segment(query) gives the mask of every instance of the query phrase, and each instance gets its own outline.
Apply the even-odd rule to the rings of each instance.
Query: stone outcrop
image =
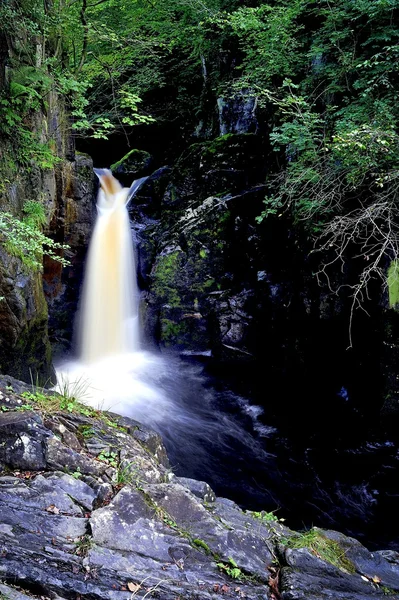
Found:
[[[93,188],[91,160],[75,154],[69,119],[63,98],[56,91],[56,86],[42,63],[46,59],[44,45],[33,35],[22,52],[20,45],[26,34],[23,30],[20,40],[15,33],[0,34],[0,92],[7,99],[3,108],[3,119],[7,124],[7,110],[15,116],[15,133],[6,125],[2,130],[6,134],[0,141],[0,209],[21,220],[26,217],[25,210],[28,201],[40,210],[40,229],[58,244],[70,244],[70,251],[71,267],[61,275],[61,263],[49,259],[44,262],[46,297],[43,288],[42,273],[21,259],[25,249],[7,245],[7,239],[0,239],[0,372],[12,374],[27,381],[39,381],[49,383],[53,378],[52,355],[48,329],[48,310],[46,299],[53,301],[62,296],[63,278],[71,281],[69,297],[73,295],[81,275],[82,254],[87,245],[87,231],[91,220]],[[48,82],[39,93],[34,87],[30,88],[29,69],[34,70],[29,52],[36,53],[37,82],[41,77]],[[21,94],[14,106],[12,87],[14,81],[23,81]],[[53,325],[64,335],[62,327],[54,311],[52,315]],[[33,95],[41,100],[32,103]],[[71,322],[71,312],[67,318]]]
[[[69,350],[73,333],[74,321],[77,309],[84,272],[84,264],[94,221],[96,213],[95,204],[95,179],[92,160],[89,156],[77,152],[72,155],[70,160],[65,160],[58,175],[58,189],[56,205],[50,225],[51,235],[69,246],[68,255],[69,265],[65,267],[45,256],[43,280],[44,292],[49,308],[49,335],[54,355],[63,354]]]
[[[217,104],[219,114],[220,134],[222,136],[231,133],[254,133],[258,128],[258,124],[256,114],[257,102],[256,95],[248,90],[243,90],[228,97],[218,97]]]
[[[153,163],[153,159],[149,153],[143,150],[136,149],[132,149],[118,161],[111,166],[111,169],[118,178],[121,178],[126,185],[130,186],[133,180],[141,177],[150,174],[150,170]]]
[[[335,532],[317,530],[316,534],[336,553],[328,557],[300,544],[306,538],[289,529],[270,514],[244,512],[232,501],[216,497],[206,483],[175,476],[172,472],[160,437],[135,421],[107,413],[102,414],[77,403],[67,412],[58,409],[51,396],[44,400],[42,392],[4,376],[0,383],[0,595],[18,600],[35,595],[55,598],[124,599],[151,597],[167,600],[231,598],[253,600],[325,600],[329,599],[358,600],[381,597],[399,598],[399,556],[393,552],[370,552],[357,541]]]
[[[179,159],[173,170],[162,168],[164,194],[154,193],[145,183],[130,211],[137,226],[139,284],[147,290],[147,325],[162,345],[171,346],[187,351],[202,352],[212,349],[215,353],[238,352],[243,358],[255,350],[251,344],[250,322],[253,318],[248,307],[254,303],[253,285],[257,280],[255,263],[252,257],[256,250],[255,218],[261,209],[265,190],[261,183],[263,168],[262,140],[253,134],[224,135],[211,142],[194,144]]]
[[[27,273],[19,259],[11,256],[0,247],[0,371],[13,374],[28,381],[37,377],[47,380],[52,377],[51,356],[51,349],[48,337],[48,311],[42,288],[41,273]]]
[[[6,190],[0,201],[2,209],[20,216],[25,200],[35,199],[44,206],[48,222],[45,233],[59,243],[68,244],[70,248],[65,256],[71,263],[65,268],[49,257],[45,257],[43,273],[25,267],[19,258],[8,253],[3,246],[0,250],[0,372],[9,373],[26,381],[51,381],[53,374],[50,338],[54,348],[62,350],[69,346],[72,334],[73,316],[76,310],[83,271],[83,265],[95,211],[93,190],[94,186],[91,158],[73,153],[64,157],[62,162],[56,165],[53,171],[26,173],[21,172],[16,181]],[[52,309],[49,324],[48,303]]]

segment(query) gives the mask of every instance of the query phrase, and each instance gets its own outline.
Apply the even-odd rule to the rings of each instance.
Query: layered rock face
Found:
[[[58,176],[59,189],[57,195],[56,209],[50,224],[50,230],[53,237],[69,246],[68,256],[69,265],[64,267],[50,258],[45,256],[43,279],[44,292],[49,308],[49,335],[54,356],[69,351],[73,335],[74,321],[78,305],[80,290],[84,274],[84,264],[95,215],[95,196],[94,192],[95,180],[92,161],[90,157],[84,154],[74,153],[70,160],[64,161]]]
[[[49,336],[47,299],[51,306],[50,332],[53,344],[63,348],[70,343],[73,321],[82,275],[83,263],[94,214],[93,180],[92,161],[87,157],[71,152],[52,170],[42,172],[38,169],[25,173],[21,170],[17,180],[4,188],[1,200],[1,208],[21,217],[25,201],[34,199],[45,206],[47,220],[46,233],[57,242],[71,246],[64,257],[70,260],[70,266],[63,268],[59,263],[45,256],[43,273],[27,268],[20,259],[11,255],[2,247],[0,251],[0,334],[0,370],[28,381],[35,380],[50,381],[53,374],[51,349]],[[54,113],[48,116],[54,126],[57,120]]]
[[[152,175],[140,191],[132,211],[133,219],[142,223],[137,229],[138,247],[139,282],[148,289],[149,322],[162,344],[196,352],[229,347],[244,354],[252,351],[248,323],[253,317],[247,307],[254,302],[253,284],[257,281],[256,265],[253,258],[258,240],[255,229],[255,218],[261,207],[265,191],[262,184],[263,164],[263,152],[261,139],[251,134],[229,134],[210,142],[195,144],[185,152],[172,170],[164,168]]]
[[[396,383],[392,339],[397,337],[387,323],[393,310],[382,304],[380,291],[372,290],[372,299],[366,302],[367,315],[356,308],[353,319],[349,284],[354,278],[350,261],[344,269],[329,272],[329,280],[315,277],[320,265],[327,258],[315,253],[300,224],[291,223],[286,214],[272,215],[261,223],[256,220],[264,208],[263,200],[267,194],[267,158],[270,154],[267,138],[257,128],[254,110],[244,97],[219,103],[222,132],[229,132],[213,140],[196,143],[188,147],[174,164],[161,167],[151,174],[150,160],[134,167],[136,175],[150,175],[130,206],[136,240],[139,284],[144,293],[142,319],[147,339],[155,339],[158,346],[193,354],[207,354],[226,365],[238,363],[264,365],[273,373],[307,387],[311,371],[315,406],[320,401],[318,397],[329,381],[331,398],[344,387],[357,406],[375,416],[384,403],[383,414],[397,414]],[[354,347],[348,350],[350,323]],[[315,412],[310,402],[304,413]],[[140,158],[140,151],[131,154]],[[340,288],[340,294],[331,291]]]
[[[24,219],[24,209],[26,202],[33,202],[43,209],[45,217],[44,233],[56,242],[69,245],[70,249],[64,257],[70,260],[71,265],[63,270],[60,263],[45,257],[43,273],[28,267],[8,250],[3,239],[0,248],[0,371],[14,375],[27,381],[38,380],[49,383],[53,378],[52,355],[49,337],[47,300],[52,306],[50,332],[53,344],[62,345],[64,338],[70,341],[72,320],[71,316],[76,308],[78,290],[82,276],[82,265],[88,242],[88,236],[93,216],[93,180],[92,161],[87,157],[75,154],[67,115],[63,103],[53,90],[46,95],[46,104],[30,113],[29,127],[42,142],[47,141],[53,155],[53,166],[37,165],[33,157],[26,165],[18,166],[9,141],[0,141],[0,210],[5,211],[20,219]],[[7,57],[6,53],[0,66],[2,72]],[[43,291],[43,276],[46,287]]]
[[[215,600],[219,598],[286,600],[363,600],[380,597],[399,598],[399,560],[396,552],[370,552],[357,541],[332,531],[312,530],[321,545],[318,552],[307,545],[306,538],[286,527],[271,514],[245,512],[229,499],[216,498],[207,483],[177,477],[171,472],[164,447],[158,435],[132,420],[92,410],[75,402],[66,413],[62,411],[63,398],[56,400],[9,377],[0,379],[0,505],[2,517],[0,527],[0,594],[18,600],[33,595],[62,598],[115,599],[145,598]]]
[[[145,292],[146,312],[143,318],[149,337],[154,337],[162,347],[176,348],[187,353],[211,353],[216,359],[228,362],[269,361],[281,369],[305,359],[307,339],[303,334],[318,322],[325,323],[342,315],[342,303],[319,287],[312,273],[312,261],[306,257],[309,249],[302,246],[291,224],[281,214],[260,224],[256,220],[261,213],[267,189],[265,184],[267,144],[259,134],[242,133],[223,135],[210,142],[197,143],[189,147],[172,167],[163,167],[150,176],[131,205],[131,215],[136,230],[139,284]]]

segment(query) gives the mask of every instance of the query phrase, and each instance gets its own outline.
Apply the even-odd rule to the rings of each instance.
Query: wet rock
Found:
[[[83,448],[74,432],[70,431],[63,423],[58,422],[47,419],[44,424],[52,431],[60,437],[64,443],[72,449],[79,452]]]
[[[0,583],[0,597],[10,600],[32,600],[32,596],[28,594],[25,594],[12,587]],[[56,598],[53,600],[63,600],[58,597],[58,599]]]
[[[215,494],[211,488],[206,482],[198,481],[193,479],[182,477],[178,477],[177,480],[180,485],[189,489],[191,493],[205,502],[210,503],[215,502],[216,498]]]
[[[253,573],[261,579],[268,579],[267,568],[273,561],[273,557],[266,543],[260,538],[242,528],[226,527],[213,517],[211,512],[208,512],[188,490],[172,482],[168,484],[163,484],[156,486],[145,486],[145,490],[157,507],[161,507],[176,523],[178,528],[188,532],[192,538],[203,541],[211,551],[227,562],[232,558],[241,569]]]
[[[51,362],[51,350],[48,338],[48,311],[42,288],[41,274],[37,272],[27,272],[19,259],[8,255],[1,246],[0,251],[0,304],[0,370],[4,373],[8,373],[30,383],[32,376],[48,382],[55,375]]]
[[[13,377],[9,375],[0,374],[0,388],[2,392],[3,397],[8,396],[14,392],[20,394],[26,391],[32,391],[32,386]],[[22,404],[21,400],[19,400],[19,403]],[[18,403],[14,402],[13,405]]]
[[[247,339],[254,311],[254,292],[245,290],[237,295],[225,297],[213,297],[210,302],[212,306],[214,318],[217,322],[219,330],[219,354],[228,357],[239,354],[243,358],[251,355],[247,348]]]
[[[149,170],[153,162],[153,160],[150,154],[143,150],[133,149],[111,166],[111,171],[117,176],[128,176],[129,186],[133,180],[149,174]],[[126,186],[125,180],[123,180],[125,184]]]
[[[212,591],[215,586],[219,589],[223,584],[223,580],[218,573],[213,559],[200,551],[186,539],[187,534],[179,531],[179,527],[172,526],[171,515],[159,512],[159,505],[150,503],[147,495],[129,488],[124,488],[109,505],[92,513],[92,525],[94,546],[90,551],[88,557],[89,564],[98,567],[108,566],[115,570],[129,573],[137,579],[149,577],[150,581],[160,578],[168,578],[165,594],[176,586],[185,589],[189,585],[194,598],[203,588],[205,598],[207,592]],[[258,597],[254,589],[249,598]],[[228,584],[225,591],[231,591]]]
[[[96,213],[94,192],[95,186],[95,179],[92,160],[88,155],[77,153],[70,160],[63,163],[59,175],[57,200],[51,225],[52,235],[69,246],[68,257],[70,264],[64,267],[50,259],[45,259],[44,264],[43,283],[46,299],[49,306],[49,333],[55,355],[69,350],[72,337],[74,320],[72,316],[76,313],[82,280],[85,259]]]
[[[75,413],[46,415],[45,422],[38,413],[10,410],[6,398],[18,404],[18,395],[13,392],[5,397],[3,386],[0,401],[0,462],[19,470],[0,474],[0,581],[0,594],[11,583],[21,588],[14,600],[24,600],[24,590],[34,590],[44,597],[74,599],[77,595],[88,600],[127,600],[133,597],[158,596],[164,600],[174,600],[178,597],[195,600],[239,599],[254,600],[274,599],[269,583],[278,580],[273,562],[278,559],[281,566],[281,600],[364,600],[390,592],[392,598],[398,598],[399,582],[397,553],[369,552],[355,540],[329,530],[323,534],[338,544],[353,568],[350,573],[338,568],[303,548],[293,549],[287,547],[287,540],[298,535],[280,523],[260,518],[258,513],[244,512],[231,500],[216,497],[206,483],[185,478],[175,478],[157,458],[164,462],[164,449],[159,436],[132,420],[108,415],[98,419]],[[18,450],[18,441],[25,436],[31,440],[35,452],[24,457]],[[53,433],[60,435],[60,425],[73,436],[59,439]],[[9,453],[9,448],[16,449],[14,460]],[[105,449],[100,456],[93,456],[99,448]],[[171,477],[171,483],[162,483]]]
[[[98,476],[102,475],[106,470],[106,464],[94,460],[67,447],[59,440],[55,437],[48,439],[47,450],[47,463],[50,468],[56,470],[67,470],[70,472],[79,472],[83,474]]]
[[[83,509],[91,510],[96,496],[95,492],[83,482],[79,481],[68,475],[57,473],[48,477],[40,475],[31,481],[23,481],[17,478],[5,477],[0,477],[0,504],[24,509],[28,508],[46,510],[54,514],[64,513],[75,516],[83,516]]]
[[[142,528],[143,520],[150,520],[154,515],[154,509],[147,504],[144,497],[140,492],[128,487],[126,487],[118,493],[109,506],[99,509],[93,512],[91,520],[91,525],[93,537],[93,541],[97,544],[118,550],[124,550],[133,551],[139,542],[137,538],[140,534]],[[140,546],[145,540],[149,541],[149,538],[144,536],[141,541]]]
[[[256,132],[258,125],[256,115],[256,96],[247,90],[244,90],[228,98],[218,97],[217,104],[219,112],[220,134],[222,136],[229,133],[251,133]]]
[[[54,472],[55,473],[40,480],[40,484],[44,486],[44,490],[50,487],[57,490],[60,495],[59,489],[60,490],[65,493],[66,496],[72,499],[74,503],[86,510],[92,510],[95,502],[98,498],[98,492],[86,483],[67,474]],[[34,489],[37,489],[39,477],[34,480]]]
[[[397,561],[392,561],[392,556],[390,561],[380,553],[371,553],[359,542],[338,532],[332,531],[323,531],[324,535],[328,538],[338,543],[343,550],[347,559],[352,562],[357,572],[364,574],[371,582],[374,578],[383,586],[399,592],[399,565]]]
[[[172,169],[168,166],[163,166],[152,173],[147,177],[146,181],[142,184],[129,205],[129,210],[132,214],[133,220],[134,222],[136,215],[135,207],[139,204],[141,213],[141,221],[144,215],[158,216],[158,209],[160,205],[167,186],[172,176]]]
[[[166,468],[170,468],[169,460],[161,436],[156,432],[146,427],[142,424],[134,420],[127,417],[120,417],[119,415],[115,415],[120,426],[126,428],[126,432],[147,449],[154,457],[158,463]]]
[[[307,548],[295,550],[287,550],[286,555],[288,566],[282,569],[281,578],[282,600],[324,600],[331,599],[338,600],[366,600],[376,597],[384,597],[385,591],[364,578],[359,574],[353,574],[346,573],[310,553]]]
[[[174,227],[173,241],[167,235],[158,242],[165,245],[157,257],[152,269],[149,302],[150,311],[157,311],[158,318],[155,322],[157,336],[162,345],[177,348],[181,351],[204,352],[211,350],[221,356],[231,352],[238,353],[239,360],[246,360],[253,352],[255,335],[253,320],[256,305],[254,288],[257,284],[255,264],[248,258],[251,252],[243,250],[256,243],[250,233],[253,226],[237,216],[248,203],[257,205],[264,193],[263,188],[256,188],[250,192],[219,197],[213,196],[194,202],[182,211]],[[242,251],[235,262],[231,249],[231,235],[242,242]],[[250,209],[252,220],[256,211],[252,205]]]
[[[25,412],[13,412],[0,413],[0,461],[14,469],[33,470],[40,470],[45,468],[47,460],[46,457],[46,439],[50,434],[44,429],[42,420],[39,415],[29,411]]]

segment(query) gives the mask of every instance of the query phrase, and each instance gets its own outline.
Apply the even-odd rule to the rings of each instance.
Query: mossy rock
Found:
[[[20,276],[18,280],[7,277],[8,274],[0,264],[0,296],[4,295],[4,300],[0,300],[0,371],[9,374],[27,382],[38,379],[41,384],[49,383],[54,377],[54,371],[51,361],[51,349],[48,337],[48,317],[47,304],[44,297],[40,274],[36,273]],[[16,259],[9,259],[7,267],[12,271],[13,265],[17,264]]]
[[[212,168],[220,168],[237,169],[241,170],[248,167],[252,170],[263,162],[262,138],[254,134],[227,134],[214,139],[209,142],[197,143],[190,146],[181,156],[178,161],[176,166],[178,170],[194,167],[200,160],[202,166],[207,169]]]
[[[127,175],[134,179],[142,176],[148,175],[153,161],[152,156],[146,151],[137,149],[133,149],[110,167],[113,173],[119,175]]]
[[[197,143],[190,146],[180,157],[176,164],[174,182],[177,189],[177,195],[184,197],[197,197],[204,198],[210,195],[225,195],[229,193],[236,193],[262,180],[266,164],[262,138],[254,134],[227,134],[209,142]]]
[[[166,347],[172,347],[180,350],[203,351],[209,347],[209,338],[206,319],[194,311],[193,307],[189,307],[171,308],[165,305],[161,310],[159,315],[160,323],[160,343]]]

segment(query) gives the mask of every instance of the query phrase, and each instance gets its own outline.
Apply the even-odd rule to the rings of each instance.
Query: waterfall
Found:
[[[246,490],[252,489],[254,475],[264,463],[270,472],[270,458],[256,443],[233,414],[240,411],[240,399],[234,400],[228,394],[220,401],[202,376],[202,365],[192,364],[171,355],[162,356],[159,352],[141,349],[139,344],[138,295],[132,235],[127,208],[129,201],[146,178],[135,181],[130,189],[123,189],[108,170],[97,170],[101,186],[97,203],[98,213],[89,247],[78,322],[79,336],[79,352],[75,359],[67,356],[56,365],[57,381],[56,389],[73,407],[75,400],[87,405],[131,418],[159,432],[166,445],[173,465],[182,476],[221,481],[225,478],[232,482],[237,475],[236,462],[228,457],[249,455],[248,462],[255,465],[241,487]],[[242,400],[243,411],[246,415],[243,422],[247,424],[246,403]],[[222,408],[226,402],[226,407],[235,406],[225,414]]]
[[[108,356],[124,354],[139,351],[138,293],[136,279],[135,259],[127,203],[132,195],[129,189],[123,188],[108,170],[98,170],[101,187],[98,196],[97,207],[98,213],[89,249],[85,275],[79,325],[79,339],[80,359],[87,364]]]

